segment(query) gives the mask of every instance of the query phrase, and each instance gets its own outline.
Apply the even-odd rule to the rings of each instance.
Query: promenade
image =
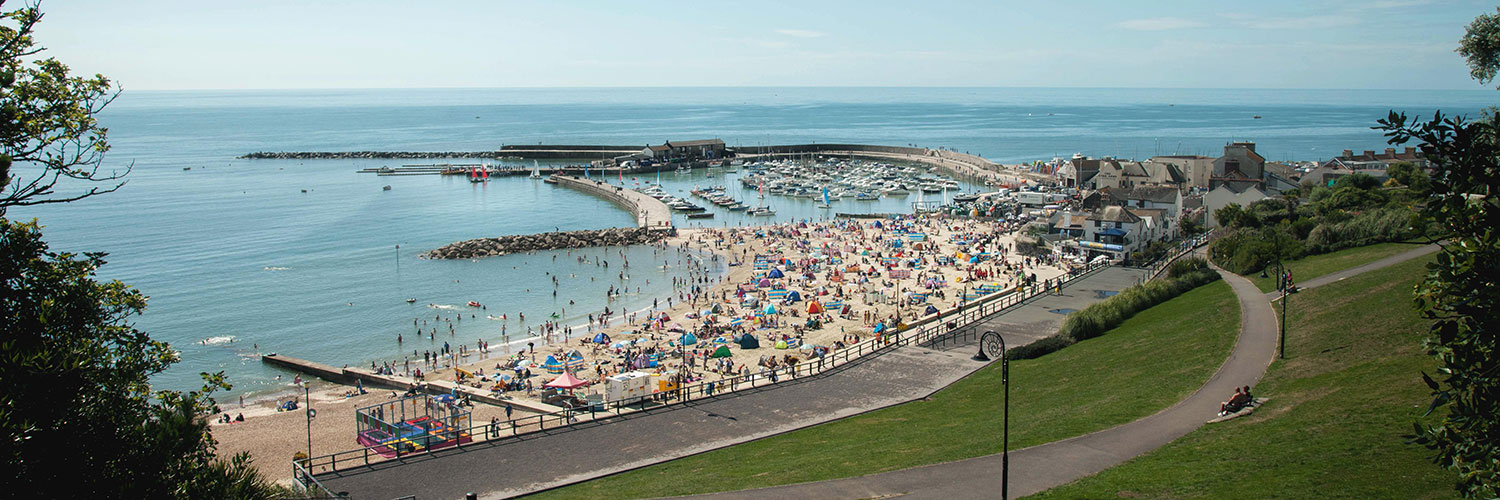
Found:
[[[926,397],[987,364],[971,360],[971,349],[934,349],[906,346],[870,355],[828,372],[728,395],[637,413],[594,424],[579,425],[499,443],[468,446],[318,476],[325,486],[336,492],[348,492],[357,498],[384,498],[415,494],[419,498],[459,498],[471,490],[485,498],[502,498],[578,482],[802,428]],[[1139,279],[1141,270],[1110,267],[1065,286],[1062,295],[1039,297],[982,322],[983,327],[1006,332],[1007,341],[1016,346],[1055,332],[1064,315],[1049,311],[1062,305],[1077,308],[1103,299],[1097,290],[1120,290]]]

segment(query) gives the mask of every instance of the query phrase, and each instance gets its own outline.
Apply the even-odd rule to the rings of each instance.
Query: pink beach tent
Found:
[[[567,372],[565,372],[552,381],[545,384],[544,387],[571,390],[583,387],[589,385],[589,382],[578,378]]]

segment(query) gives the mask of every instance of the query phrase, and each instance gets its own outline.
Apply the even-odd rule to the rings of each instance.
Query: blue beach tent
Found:
[[[680,337],[679,342],[684,346],[696,344],[699,340],[694,334],[690,333],[685,333]]]
[[[610,341],[610,337],[604,333],[600,332],[593,337],[592,342],[598,344],[608,344]]]

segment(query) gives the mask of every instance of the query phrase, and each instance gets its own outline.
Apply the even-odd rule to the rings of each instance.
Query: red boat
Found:
[[[482,307],[482,304],[481,304],[476,301],[469,301],[467,305],[471,307]]]

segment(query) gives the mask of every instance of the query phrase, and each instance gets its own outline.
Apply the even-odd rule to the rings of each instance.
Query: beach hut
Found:
[[[611,340],[609,336],[603,332],[599,332],[593,337],[592,342],[596,344],[608,344]]]
[[[584,387],[590,384],[588,381],[577,378],[570,373],[564,372],[555,379],[545,384],[544,387],[549,388],[554,388],[568,390],[572,390]]]
[[[731,357],[732,355],[727,345],[720,345],[713,353],[708,356],[711,358],[716,358]]]
[[[763,314],[776,314],[778,313],[776,309],[773,304],[767,304],[763,310]]]
[[[807,312],[810,314],[820,314],[824,312],[824,308],[822,304],[815,300],[810,302],[809,301]]]
[[[737,341],[742,349],[756,349],[760,347],[758,340],[754,335],[748,333],[740,336]]]
[[[693,333],[685,333],[679,338],[679,342],[684,346],[697,344],[699,340]]]
[[[551,355],[548,355],[542,364],[542,368],[549,373],[554,374],[562,374],[565,370],[565,365],[561,362]]]

